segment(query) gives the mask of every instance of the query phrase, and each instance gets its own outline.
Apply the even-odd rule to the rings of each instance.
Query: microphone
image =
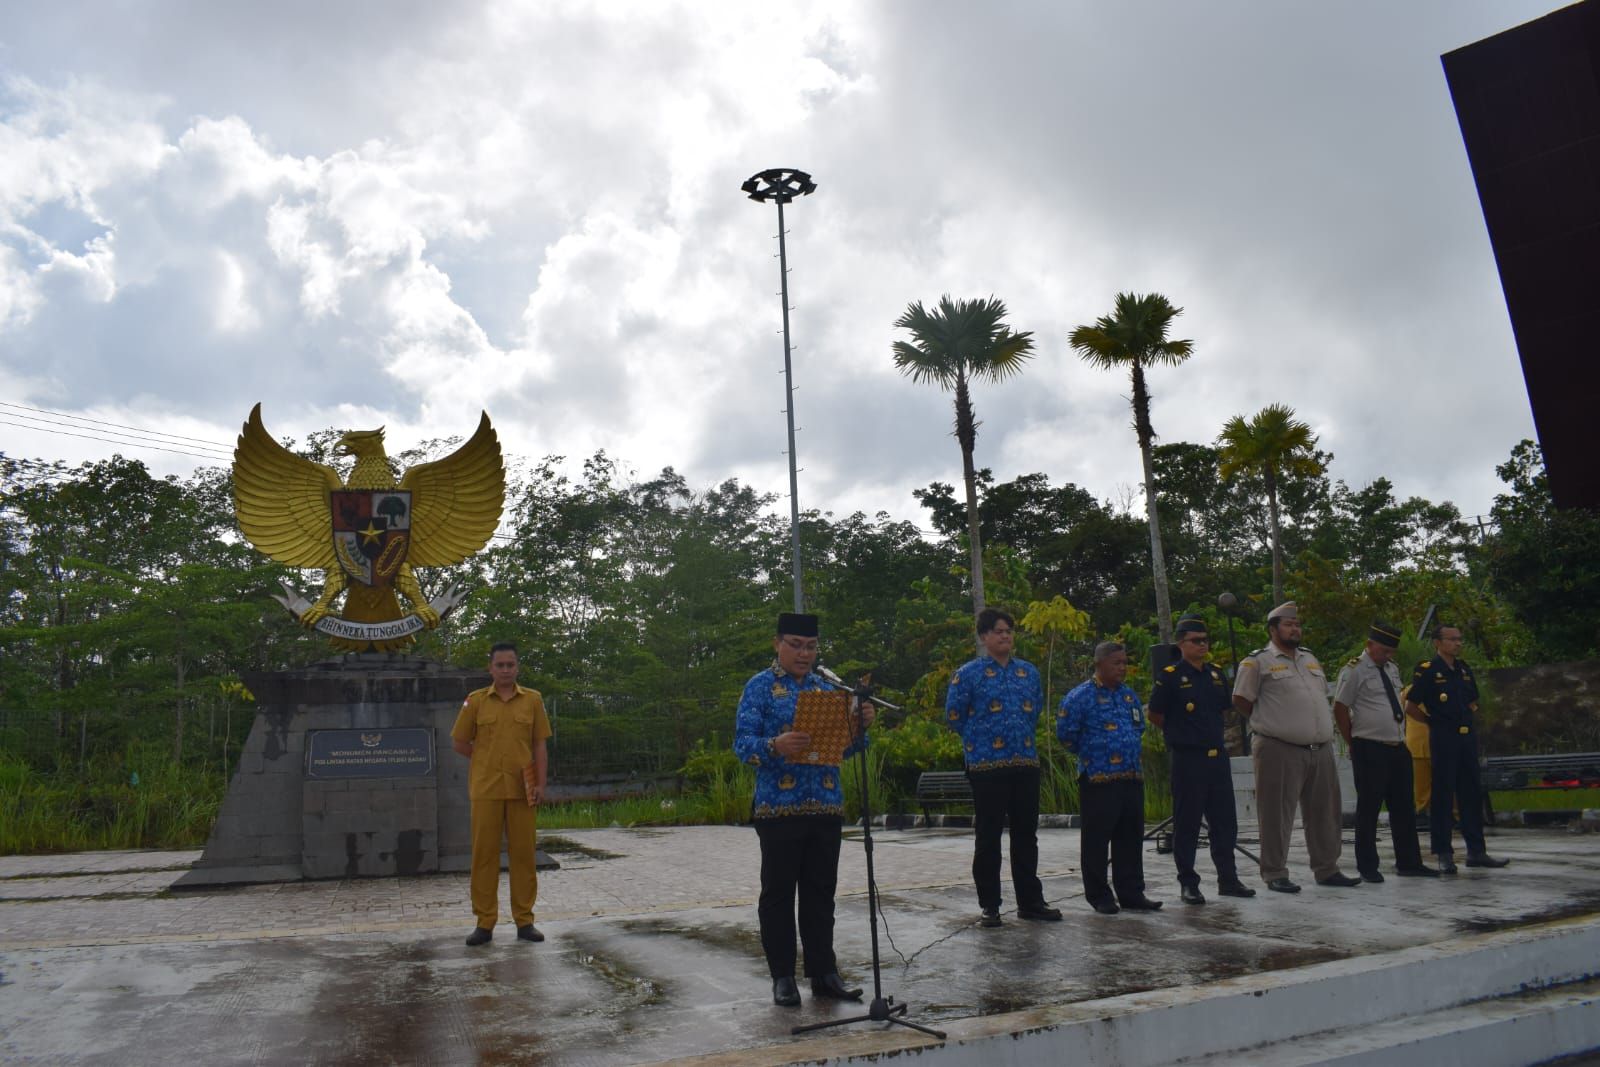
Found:
[[[813,672],[835,687],[851,692],[860,700],[867,701],[887,710],[900,711],[900,707],[872,695],[872,686],[864,684],[858,687],[848,684],[830,669],[820,663],[813,666]]]

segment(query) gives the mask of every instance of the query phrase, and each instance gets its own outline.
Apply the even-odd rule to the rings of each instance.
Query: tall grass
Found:
[[[217,770],[173,763],[168,756],[132,744],[126,752],[91,760],[82,772],[51,774],[34,770],[18,760],[0,754],[0,854],[144,848],[194,848],[203,845],[227,787]]]

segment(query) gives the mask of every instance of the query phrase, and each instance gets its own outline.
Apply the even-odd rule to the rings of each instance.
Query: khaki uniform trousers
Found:
[[[1416,813],[1427,813],[1430,807],[1432,778],[1432,758],[1413,756],[1413,793]]]
[[[1325,743],[1311,749],[1255,734],[1252,747],[1260,837],[1260,870],[1265,882],[1288,877],[1287,858],[1297,806],[1300,812],[1313,875],[1320,880],[1339,873],[1338,862],[1342,850],[1341,831],[1341,793],[1331,744]]]
[[[522,926],[533,923],[537,884],[536,861],[536,809],[528,806],[525,799],[472,799],[470,824],[472,845],[470,887],[471,902],[478,927],[491,930],[497,923],[501,844],[505,838],[509,857],[511,913],[515,925]]]

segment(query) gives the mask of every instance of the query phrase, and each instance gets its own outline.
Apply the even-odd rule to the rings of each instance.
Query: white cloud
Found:
[[[733,3],[280,5],[269,14],[235,6],[147,5],[137,12],[25,1],[0,36],[0,60],[16,72],[0,84],[0,379],[64,409],[115,412],[135,393],[179,416],[230,426],[258,399],[286,434],[341,420],[389,424],[392,442],[465,431],[486,405],[513,450],[581,455],[602,447],[646,472],[671,462],[701,485],[735,474],[761,489],[786,492],[773,209],[740,199],[738,182],[769,165],[811,169],[821,188],[788,212],[803,505],[916,514],[911,489],[960,476],[947,396],[897,376],[889,360],[892,321],[909,301],[998,294],[1040,351],[1019,381],[978,389],[979,462],[1004,479],[1039,469],[1105,497],[1140,478],[1123,377],[1092,371],[1065,348],[1068,330],[1107,311],[1117,290],[1162,291],[1187,309],[1177,327],[1198,349],[1189,366],[1152,374],[1156,428],[1164,440],[1210,440],[1226,417],[1283,401],[1312,421],[1337,457],[1334,474],[1358,484],[1385,473],[1409,491],[1487,507],[1494,465],[1530,427],[1493,266],[1436,56],[1540,11],[1533,3],[1482,9],[1436,0],[1401,12],[1380,4],[1142,9],[1083,3],[798,4],[776,9]],[[1449,396],[1436,426],[1388,417],[1374,396],[1439,381]],[[1446,463],[1428,451],[1439,434],[1458,441]]]

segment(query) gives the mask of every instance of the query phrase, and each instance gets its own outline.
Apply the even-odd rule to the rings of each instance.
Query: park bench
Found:
[[[1600,788],[1600,753],[1488,756],[1481,760],[1480,783],[1483,795],[1486,820],[1493,822],[1493,813],[1490,796],[1493,791],[1533,789],[1579,789]]]
[[[935,805],[972,804],[973,794],[970,781],[964,771],[946,772],[930,771],[920,773],[916,788],[916,800],[923,812],[925,825],[930,824],[929,807]]]

